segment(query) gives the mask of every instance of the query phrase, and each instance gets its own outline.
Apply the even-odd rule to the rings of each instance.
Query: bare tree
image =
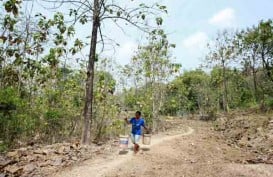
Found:
[[[216,63],[221,69],[222,70],[223,88],[222,98],[223,106],[224,111],[228,112],[229,108],[228,103],[228,92],[227,79],[226,74],[227,68],[230,63],[235,57],[235,52],[233,36],[233,35],[226,30],[221,33],[219,33],[213,45],[209,46],[210,51],[206,58],[209,63]]]
[[[253,86],[255,101],[258,101],[258,89],[257,76],[258,68],[261,63],[259,60],[259,52],[258,54],[259,45],[257,41],[258,39],[258,34],[257,30],[253,27],[254,28],[250,28],[245,31],[241,31],[241,32],[237,34],[238,47],[240,48],[240,54],[242,55],[242,59],[244,63],[245,67],[246,70],[250,69],[252,75],[253,81]]]
[[[97,43],[101,41],[103,51],[104,47],[106,36],[102,32],[102,25],[105,21],[109,22],[109,20],[115,24],[123,31],[123,25],[130,25],[135,27],[144,32],[149,32],[149,28],[152,28],[148,24],[152,18],[147,17],[154,17],[163,12],[167,12],[166,6],[162,6],[156,3],[151,5],[147,5],[143,3],[138,4],[137,2],[132,1],[128,4],[123,3],[113,0],[42,0],[49,4],[53,5],[53,8],[58,8],[66,4],[73,5],[73,9],[70,10],[70,16],[74,19],[73,23],[79,22],[83,24],[88,24],[88,22],[92,22],[91,40],[90,42],[89,55],[87,70],[86,89],[86,93],[84,111],[83,118],[84,116],[84,124],[82,136],[82,144],[90,144],[90,131],[92,122],[93,102],[93,91],[94,73],[95,63],[97,56],[96,52],[97,50]],[[105,26],[108,26],[108,23],[105,23]],[[157,22],[160,19],[162,18],[157,18]]]

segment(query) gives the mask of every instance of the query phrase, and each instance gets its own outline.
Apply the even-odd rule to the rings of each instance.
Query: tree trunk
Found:
[[[267,76],[272,83],[273,81],[272,72],[271,74],[272,67],[270,65],[269,61],[267,60],[266,59],[265,44],[263,44],[262,47],[262,51],[261,56],[263,64],[263,67],[266,71]]]
[[[152,117],[153,127],[153,131],[157,131],[158,127],[158,113],[157,109],[158,105],[157,98],[157,94],[155,89],[156,87],[155,88],[156,81],[155,77],[156,73],[155,74],[156,70],[153,62],[155,61],[156,56],[155,51],[154,53],[151,57],[151,63],[152,61],[151,68],[151,73],[152,73],[150,77],[152,93]]]
[[[226,73],[226,69],[225,62],[226,61],[222,60],[223,74],[223,88],[224,86],[223,101],[224,111],[227,112],[228,112],[228,101],[227,94],[228,96],[227,86]]]
[[[257,102],[258,101],[258,97],[257,84],[257,77],[255,65],[256,65],[256,61],[255,54],[253,54],[252,59],[252,65],[253,63],[252,68],[253,81],[254,89],[254,93],[255,101]]]
[[[153,98],[152,105],[152,116],[153,126],[153,130],[156,131],[158,127],[156,126],[158,125],[157,122],[158,124],[157,119],[157,114],[156,105],[157,107],[156,100],[156,96],[154,88],[154,84],[152,82],[152,100]]]
[[[84,110],[84,114],[82,139],[82,143],[85,144],[90,144],[90,137],[91,133],[90,133],[92,121],[92,117],[93,105],[92,103],[93,99],[93,91],[94,71],[94,65],[96,57],[96,52],[97,36],[100,23],[99,14],[100,13],[99,8],[99,0],[94,0],[94,10],[93,17],[92,32],[90,50],[89,55],[89,59],[87,71],[86,90],[85,103]]]

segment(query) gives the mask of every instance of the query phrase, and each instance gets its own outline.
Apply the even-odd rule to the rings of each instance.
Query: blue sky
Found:
[[[201,60],[204,56],[206,52],[205,48],[207,43],[214,38],[218,31],[228,28],[235,29],[249,27],[257,23],[262,19],[266,19],[273,18],[273,0],[162,0],[161,3],[167,5],[169,13],[164,20],[165,23],[164,28],[169,33],[169,39],[171,43],[176,43],[177,47],[173,51],[173,55],[176,59],[174,60],[182,64],[183,68],[187,70],[197,68],[201,64]],[[131,29],[127,29],[129,35],[125,35],[121,32],[116,32],[114,28],[111,28],[112,33],[118,34],[116,40],[122,45],[117,50],[117,52],[113,55],[120,64],[124,64],[128,63],[134,51],[137,48],[138,42],[142,40],[142,33]]]
[[[219,30],[227,29],[239,29],[249,27],[258,23],[260,20],[265,19],[273,18],[273,0],[151,0],[148,2],[160,2],[168,7],[168,14],[164,18],[164,28],[167,33],[169,33],[169,39],[171,43],[175,43],[177,47],[172,52],[175,62],[181,63],[183,70],[187,70],[196,68],[200,66],[201,62],[205,55],[206,51],[206,44],[213,39]],[[102,56],[110,57],[123,66],[128,63],[136,50],[139,43],[145,42],[145,36],[143,33],[132,27],[125,27],[126,35],[114,25],[106,23],[104,27],[104,34],[110,37],[121,45],[115,48],[116,50],[105,51]],[[84,26],[80,25],[77,26],[77,37],[81,38],[90,35],[91,25],[89,24]],[[130,1],[127,0],[122,0],[118,3],[128,2]],[[34,8],[38,11],[44,11],[40,8]],[[139,0],[133,0],[136,2],[142,2]],[[87,48],[84,52],[88,53]]]
[[[213,39],[218,31],[227,28],[239,29],[251,26],[258,23],[262,19],[266,19],[273,18],[273,11],[272,13],[273,4],[273,0],[173,0],[171,1],[166,1],[169,8],[170,13],[166,21],[166,27],[167,31],[174,31],[174,33],[169,36],[171,41],[173,41],[177,44],[177,48],[174,51],[174,56],[176,56],[177,60],[182,63],[184,69],[192,69],[198,67],[201,63],[200,59],[204,58],[206,43]]]

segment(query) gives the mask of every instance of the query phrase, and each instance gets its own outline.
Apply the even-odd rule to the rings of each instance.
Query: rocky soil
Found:
[[[223,115],[214,123],[214,126],[217,131],[220,131],[225,138],[228,145],[241,148],[244,151],[252,152],[256,155],[246,161],[249,163],[260,163],[273,164],[273,116],[269,114],[268,115],[264,115],[249,113],[234,113],[227,116]]]
[[[271,115],[263,115],[240,113],[227,115],[222,115],[216,122],[208,122],[196,120],[175,119],[169,116],[166,121],[162,123],[164,131],[157,135],[153,135],[153,145],[148,148],[143,148],[140,153],[135,156],[131,152],[125,155],[119,154],[118,139],[112,140],[99,145],[82,146],[78,143],[62,143],[44,146],[40,145],[34,145],[13,150],[5,154],[0,155],[0,177],[14,177],[18,176],[29,177],[42,177],[47,176],[70,177],[92,177],[101,176],[116,177],[141,176],[145,177],[164,176],[176,177],[181,176],[198,177],[219,176],[240,177],[244,176],[249,177],[269,177],[273,176],[273,122]],[[188,130],[194,130],[194,132],[187,133]]]
[[[94,158],[99,155],[103,153],[108,154],[117,146],[117,142],[108,143],[102,146],[93,145],[86,147],[76,143],[64,143],[56,144],[45,146],[31,146],[18,149],[9,152],[4,156],[0,156],[0,177],[19,176],[31,177],[32,176],[46,176],[51,174],[51,173],[68,166],[78,163],[87,159]]]
[[[109,156],[115,152],[119,151],[118,142],[118,137],[110,141],[98,144],[93,144],[90,146],[81,146],[78,142],[74,143],[61,143],[50,145],[36,145],[15,149],[11,151],[4,154],[0,154],[0,177],[15,177],[19,176],[26,177],[37,177],[52,176],[52,174],[63,169],[80,163],[86,160],[95,159],[99,157],[105,157]],[[163,125],[164,132],[168,132],[170,133],[179,130],[180,122],[182,120],[176,120],[169,116],[166,121],[162,124]]]

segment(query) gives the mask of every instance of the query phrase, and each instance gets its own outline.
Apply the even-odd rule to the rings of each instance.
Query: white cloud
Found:
[[[185,39],[184,39],[182,43],[183,47],[184,47],[189,50],[194,50],[198,49],[199,50],[205,47],[208,41],[208,37],[206,33],[202,32],[198,32],[189,36]]]
[[[126,42],[120,46],[117,50],[116,57],[120,64],[125,65],[123,64],[128,64],[131,58],[137,49],[138,46],[137,43],[131,41],[127,41],[129,42]]]
[[[219,27],[230,27],[234,25],[235,21],[235,10],[231,8],[227,8],[225,9],[224,9],[215,14],[214,16],[209,19],[209,24],[215,25]]]
[[[206,48],[208,41],[209,43],[209,38],[207,34],[204,32],[200,31],[192,34],[184,39],[180,45],[178,45],[178,47],[180,51],[176,54],[180,56],[180,57],[182,65],[183,68],[190,69],[196,68],[201,62],[202,57],[203,57],[206,52]]]

